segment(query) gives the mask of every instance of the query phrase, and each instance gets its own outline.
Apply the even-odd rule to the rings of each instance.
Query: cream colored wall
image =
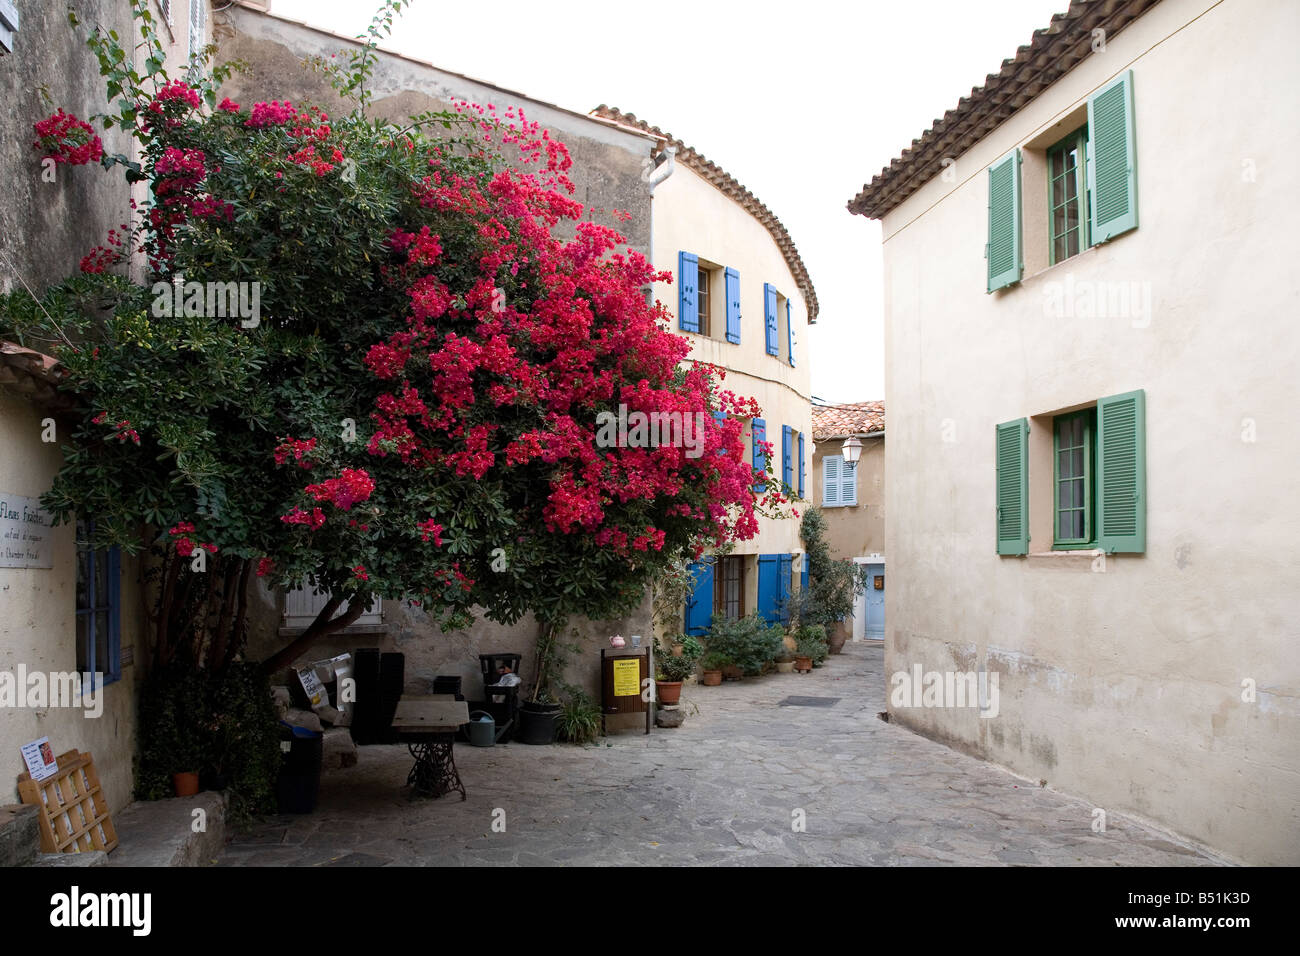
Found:
[[[887,671],[987,669],[1000,674],[1000,716],[982,720],[972,710],[894,709],[895,719],[1051,786],[1081,794],[1095,807],[1141,815],[1235,857],[1260,864],[1300,863],[1300,596],[1300,510],[1295,507],[1295,459],[1300,433],[1294,409],[1300,349],[1296,328],[1295,158],[1300,152],[1293,105],[1300,78],[1294,51],[1300,8],[1287,0],[1164,0],[957,160],[957,182],[932,181],[884,219],[886,338],[890,449],[887,465]],[[994,424],[1051,412],[1138,387],[1146,391],[1147,546],[1145,554],[1111,556],[1098,574],[1091,557],[999,557],[994,553]],[[985,295],[986,167],[1012,148],[1067,131],[1060,123],[1109,78],[1133,69],[1140,228],[992,295]],[[1082,321],[1045,314],[1046,290],[1066,278],[1150,283],[1152,313]],[[1031,506],[1048,492],[1045,459],[1031,454]],[[1091,807],[1082,804],[1070,825],[1088,833]],[[1049,549],[1051,538],[1035,525],[1031,552]],[[1242,702],[1245,680],[1255,681],[1257,700]]]
[[[840,455],[843,439],[835,438],[817,444],[813,462],[814,485],[809,495],[812,503],[822,508],[826,523],[827,539],[833,558],[846,559],[877,553],[885,555],[885,439],[861,439],[863,446],[860,459],[855,468],[857,476],[857,506],[824,506],[822,459],[826,456]]]
[[[111,813],[120,810],[131,800],[135,718],[135,665],[123,666],[121,679],[105,687],[102,715],[91,719],[81,708],[53,707],[42,709],[0,706],[0,803],[19,802],[16,783],[25,766],[20,751],[21,745],[47,735],[56,754],[72,749],[92,752]],[[75,619],[76,558],[74,529],[70,526],[53,527],[53,569],[0,568],[0,671],[16,675],[21,663],[28,672],[73,672],[77,665]],[[47,414],[6,392],[0,393],[0,492],[36,499],[47,490],[62,461],[57,444],[41,442],[42,420]],[[138,629],[138,593],[134,585],[134,563],[123,558],[121,645],[131,647]]]
[[[672,316],[672,329],[692,342],[690,359],[722,366],[729,370],[723,387],[756,399],[763,411],[767,440],[773,443],[780,477],[782,425],[791,426],[805,435],[806,487],[812,478],[812,461],[809,342],[805,304],[786,262],[770,233],[745,209],[680,162],[671,177],[656,187],[652,200],[654,264],[674,274],[673,284],[659,283],[654,291]],[[682,249],[720,266],[738,269],[741,285],[741,343],[726,342],[724,296],[721,279],[716,284],[712,337],[680,332],[678,320],[677,262]],[[791,316],[795,329],[795,368],[789,366],[783,309],[780,317],[779,357],[766,354],[763,283],[769,283],[791,300]],[[759,536],[737,545],[734,554],[791,553],[802,550],[797,519],[761,519]],[[797,445],[793,452],[797,486]],[[748,426],[744,437],[751,448]]]

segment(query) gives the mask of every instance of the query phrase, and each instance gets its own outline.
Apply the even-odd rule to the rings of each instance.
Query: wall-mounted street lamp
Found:
[[[855,436],[851,436],[842,443],[842,455],[844,463],[851,469],[854,469],[860,458],[863,445],[861,441]]]

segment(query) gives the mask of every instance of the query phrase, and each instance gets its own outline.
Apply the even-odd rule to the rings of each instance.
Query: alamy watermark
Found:
[[[704,413],[629,411],[626,404],[620,404],[617,414],[611,411],[600,412],[597,416],[596,446],[600,448],[612,448],[685,447],[687,458],[699,458],[703,453],[705,434]]]
[[[892,689],[890,699],[891,706],[897,708],[979,708],[981,718],[995,718],[999,712],[999,673],[983,671],[975,672],[934,671],[924,672],[920,663],[914,665],[911,672],[897,671],[890,678]]]
[[[239,282],[195,281],[185,282],[183,274],[178,274],[169,282],[156,282],[151,290],[155,297],[151,312],[156,318],[177,316],[219,318],[231,317],[241,319],[241,328],[254,329],[260,325],[260,282]]]
[[[104,674],[96,673],[28,671],[25,664],[19,663],[16,671],[0,671],[0,708],[24,708],[40,710],[51,708],[82,708],[88,718],[99,718],[103,712]]]
[[[1153,309],[1152,283],[1145,281],[1104,280],[1076,280],[1072,274],[1066,274],[1063,281],[1052,281],[1044,284],[1044,313],[1047,317],[1091,319],[1122,318],[1131,319],[1133,328],[1147,328],[1151,323]]]

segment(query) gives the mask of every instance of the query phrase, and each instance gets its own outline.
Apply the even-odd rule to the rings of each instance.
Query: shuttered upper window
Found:
[[[825,456],[822,460],[823,486],[823,507],[852,506],[857,504],[856,487],[856,468],[852,468],[845,464],[842,456]]]
[[[1077,130],[1047,151],[1049,181],[1051,262],[1055,264],[1077,254],[1089,246],[1088,212],[1085,169],[1087,127]]]

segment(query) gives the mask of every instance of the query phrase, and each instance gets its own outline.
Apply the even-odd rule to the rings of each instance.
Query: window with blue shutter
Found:
[[[765,441],[765,423],[764,419],[754,418],[752,422],[752,460],[754,469],[762,473],[766,473],[767,461],[766,454],[759,443]],[[753,490],[760,494],[764,492],[766,487],[766,480],[756,480]]]
[[[766,338],[766,353],[775,356],[779,355],[777,308],[777,290],[768,283],[764,283],[764,303]]]
[[[804,434],[800,432],[797,439],[798,449],[798,497],[803,499],[805,491],[805,479],[806,471]]]
[[[791,302],[787,297],[785,305],[788,345],[788,360],[791,367],[796,367],[795,354],[795,337],[792,320]]]
[[[716,425],[721,428],[725,422],[726,418],[725,412],[717,410],[712,413]],[[718,448],[718,455],[726,455],[726,449],[724,448]]]
[[[832,507],[840,504],[839,498],[840,474],[843,465],[841,456],[824,456],[822,460],[823,492],[823,506]]]
[[[696,333],[700,332],[698,306],[698,257],[694,254],[684,251],[679,251],[679,326],[681,330]]]
[[[780,579],[779,570],[779,562],[782,557],[789,557],[776,554],[767,554],[758,556],[758,566],[757,613],[770,623],[774,623],[779,620]]]
[[[728,267],[725,272],[726,322],[726,340],[734,344],[739,344],[741,340],[740,279],[738,270]]]
[[[712,558],[690,564],[689,570],[694,580],[694,588],[687,600],[685,612],[685,633],[695,635],[702,635],[706,633],[713,615],[714,573]]]
[[[1089,150],[1086,159],[1090,206],[1090,228],[1093,243],[1102,243],[1138,226],[1136,162],[1132,70],[1127,70],[1090,97],[1088,103]]]
[[[809,578],[810,560],[809,556],[806,552],[803,556],[803,560],[801,580],[801,588],[803,592],[807,592],[809,587]]]
[[[1019,281],[1022,273],[1020,168],[1021,152],[1017,149],[988,168],[988,241],[986,246],[987,270],[987,291],[991,292]]]
[[[793,429],[788,426],[782,425],[782,474],[783,490],[793,490],[794,481],[793,466]]]

